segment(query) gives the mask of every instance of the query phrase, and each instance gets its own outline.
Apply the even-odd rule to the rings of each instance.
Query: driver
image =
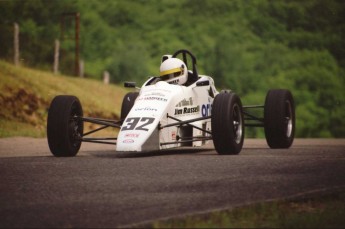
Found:
[[[184,85],[187,81],[188,77],[188,73],[187,68],[184,62],[181,60],[177,58],[169,58],[167,59],[161,63],[160,70],[160,79],[168,83],[173,84]]]

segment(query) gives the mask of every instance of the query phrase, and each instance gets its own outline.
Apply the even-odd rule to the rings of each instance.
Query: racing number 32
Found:
[[[154,118],[146,117],[138,118],[140,117],[132,117],[134,118],[129,118],[125,120],[124,126],[122,127],[122,131],[127,130],[140,130],[147,131],[150,129],[145,128],[143,128],[147,126],[154,122],[155,119]],[[140,122],[140,124],[138,123]],[[139,127],[138,125],[139,124]]]

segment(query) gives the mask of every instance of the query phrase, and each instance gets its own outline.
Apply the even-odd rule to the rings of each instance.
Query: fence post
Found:
[[[103,74],[103,80],[104,84],[109,84],[110,80],[110,75],[108,71],[104,71]]]
[[[16,23],[14,23],[14,62],[15,66],[19,66],[19,25]]]
[[[80,65],[79,58],[79,42],[80,24],[80,13],[75,13],[75,37],[76,41],[75,50],[75,74],[76,76],[80,76],[80,71],[79,73],[80,68],[79,63]]]
[[[58,39],[55,40],[55,45],[54,60],[54,65],[53,70],[54,74],[58,74],[59,70],[59,57],[60,43]]]
[[[79,77],[84,78],[84,62],[85,61],[81,60],[79,62]]]

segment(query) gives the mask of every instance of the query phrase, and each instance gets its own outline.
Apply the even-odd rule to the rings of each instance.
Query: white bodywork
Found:
[[[116,151],[137,152],[144,152],[184,146],[184,143],[176,143],[176,141],[185,136],[202,137],[208,136],[209,134],[187,125],[174,126],[163,128],[165,125],[178,122],[172,118],[184,121],[202,117],[206,117],[211,115],[211,109],[214,97],[218,93],[215,88],[213,79],[208,76],[200,76],[198,81],[189,86],[184,86],[169,84],[163,81],[160,81],[152,85],[147,85],[148,80],[141,89],[139,94],[131,110],[127,116],[118,135]],[[211,131],[211,119],[206,119],[190,123],[202,129]],[[201,146],[208,141],[196,141],[188,144],[190,146]],[[204,81],[208,81],[210,85],[198,86],[195,83]]]

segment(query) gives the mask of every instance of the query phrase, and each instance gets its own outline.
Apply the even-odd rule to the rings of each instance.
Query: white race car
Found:
[[[213,79],[209,76],[197,74],[196,59],[192,53],[187,50],[179,50],[172,55],[163,56],[161,65],[171,58],[176,59],[181,55],[183,60],[182,68],[164,69],[163,74],[174,76],[176,69],[185,70],[187,79],[183,84],[176,84],[177,80],[160,77],[150,77],[142,86],[139,92],[130,92],[124,97],[121,112],[121,120],[109,120],[98,118],[83,117],[83,110],[78,98],[74,96],[61,95],[54,98],[51,103],[48,114],[47,127],[47,135],[49,147],[54,156],[75,156],[79,150],[82,142],[88,142],[110,144],[116,145],[116,151],[129,153],[152,152],[175,147],[195,147],[204,145],[212,140],[218,154],[238,154],[242,149],[245,131],[245,126],[256,127],[264,127],[267,143],[272,148],[289,148],[292,144],[294,138],[295,124],[295,113],[293,97],[290,91],[281,89],[271,90],[267,93],[265,104],[261,105],[242,106],[239,96],[230,90],[217,91]],[[109,127],[120,128],[117,138],[97,137],[87,137],[91,134]],[[89,122],[100,125],[98,129],[83,133],[83,122]],[[254,109],[262,111],[263,117],[258,117],[250,111]],[[126,82],[125,87],[136,87],[134,82]],[[192,61],[190,70],[183,69],[188,67],[187,59]]]

